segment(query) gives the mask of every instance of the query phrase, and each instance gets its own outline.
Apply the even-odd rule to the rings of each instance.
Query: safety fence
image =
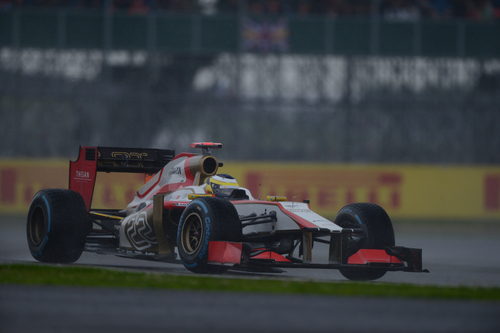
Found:
[[[228,14],[207,15],[158,12],[138,15],[116,12],[68,9],[14,9],[0,14],[0,157],[68,157],[78,145],[142,146],[147,147],[183,147],[194,141],[210,139],[225,142],[222,157],[235,160],[313,161],[349,163],[499,164],[500,128],[500,23],[492,21],[428,20],[396,21],[378,17],[342,17],[281,15],[277,17]]]
[[[58,49],[146,50],[150,52],[164,52],[174,54],[211,54],[224,52],[235,53],[243,51],[260,52],[283,52],[295,54],[331,54],[353,56],[418,56],[441,57],[472,57],[493,58],[500,56],[500,24],[494,21],[436,20],[423,20],[407,21],[382,19],[377,16],[369,17],[351,17],[333,18],[325,16],[312,16],[306,17],[285,15],[275,16],[260,16],[229,14],[203,15],[161,12],[137,15],[120,12],[67,9],[19,9],[0,13],[0,47]]]

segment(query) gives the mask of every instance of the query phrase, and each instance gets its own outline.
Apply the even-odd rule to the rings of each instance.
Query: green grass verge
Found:
[[[174,275],[151,273],[125,272],[107,269],[67,266],[60,266],[12,264],[13,265],[0,265],[0,284],[49,285],[104,287],[148,288],[179,290],[215,291],[238,292],[254,292],[284,294],[302,294],[352,296],[385,297],[396,297],[438,299],[486,300],[500,301],[500,288],[423,286],[419,285],[404,284],[345,282],[324,282],[298,281],[271,279],[245,279],[204,276]]]

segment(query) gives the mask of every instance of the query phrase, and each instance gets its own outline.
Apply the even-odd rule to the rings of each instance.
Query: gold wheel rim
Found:
[[[192,212],[186,219],[182,231],[182,244],[185,251],[189,256],[197,252],[201,246],[203,237],[203,225],[201,216],[197,213]]]

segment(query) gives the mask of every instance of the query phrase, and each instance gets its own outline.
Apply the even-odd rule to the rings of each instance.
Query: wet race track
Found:
[[[1,332],[27,331],[35,323],[40,332],[72,331],[136,331],[142,328],[151,331],[225,331],[331,331],[335,329],[343,331],[485,331],[500,332],[500,302],[428,300],[373,299],[291,295],[241,294],[229,293],[102,289],[97,288],[37,287],[2,286],[0,290],[0,322],[4,323]],[[440,225],[426,224],[395,224],[396,240],[397,245],[422,248],[424,265],[431,273],[389,272],[379,282],[424,284],[451,286],[461,285],[474,286],[500,286],[500,226],[493,223],[456,223],[448,222]],[[26,246],[24,219],[10,217],[0,219],[0,262],[34,263]],[[164,274],[191,274],[182,265],[138,260],[85,253],[75,265],[106,267],[126,270],[152,272]],[[232,277],[341,281],[346,281],[338,272],[329,270],[288,269],[280,274],[265,274],[230,271],[223,276]],[[315,247],[316,258],[320,259],[326,256],[325,248]]]

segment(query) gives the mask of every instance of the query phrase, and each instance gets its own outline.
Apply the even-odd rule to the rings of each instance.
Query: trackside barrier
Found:
[[[69,176],[68,172],[69,162],[66,160],[0,160],[0,213],[13,213],[26,214],[29,205],[33,196],[38,190],[48,188],[68,188],[68,180]],[[94,193],[93,202],[95,208],[102,208],[125,207],[132,197],[137,189],[144,182],[144,174],[98,173]]]
[[[386,208],[392,217],[414,219],[500,219],[500,166],[491,167],[408,165],[365,165],[294,163],[236,163],[226,162],[220,172],[229,173],[238,179],[241,185],[249,188],[256,197],[264,198],[268,195],[279,195],[295,201],[310,200],[311,207],[322,215],[333,217],[343,205],[352,202],[375,202]],[[34,193],[42,188],[67,188],[68,180],[68,160],[0,160],[0,213],[25,214]],[[93,201],[93,208],[124,208],[144,180],[143,174],[123,174],[103,173],[98,175]]]
[[[352,202],[375,202],[386,208],[392,217],[414,219],[500,219],[500,166],[492,167],[479,167],[412,165],[365,165],[319,164],[293,164],[256,163],[231,165],[231,170],[223,169],[236,177],[257,196],[274,195],[283,195],[294,201],[310,200],[312,208],[326,216],[334,216],[341,207]]]
[[[387,20],[368,17],[345,17],[286,15],[278,19],[266,16],[253,17],[244,13],[206,15],[202,14],[170,13],[161,10],[151,15],[129,14],[125,11],[115,10],[96,11],[61,8],[16,8],[12,10],[0,11],[0,47],[52,49],[80,49],[94,50],[101,49],[158,51],[173,54],[192,54],[237,53],[243,48],[251,51],[268,50],[270,42],[264,35],[272,26],[271,32],[280,31],[272,40],[271,50],[285,50],[294,54],[334,54],[351,56],[391,56],[464,57],[497,58],[500,53],[498,39],[500,24],[493,20],[436,20],[432,19],[406,20]]]

